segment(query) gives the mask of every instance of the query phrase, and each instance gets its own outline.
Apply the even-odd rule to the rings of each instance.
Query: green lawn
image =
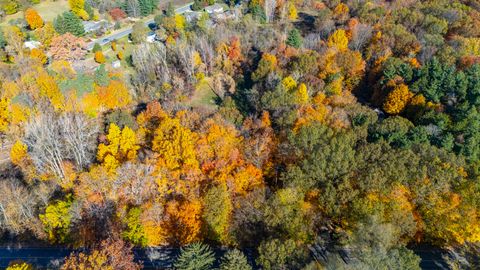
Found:
[[[36,10],[40,15],[44,21],[52,21],[57,15],[69,10],[69,5],[67,0],[60,0],[56,1],[49,0],[45,1],[31,7]],[[0,24],[1,25],[7,25],[9,21],[21,18],[24,16],[23,11],[21,11],[11,15],[7,15],[4,19]]]
[[[216,109],[217,105],[216,106],[215,100],[217,96],[216,95],[212,90],[209,84],[210,80],[210,79],[207,78],[197,84],[196,90],[193,96],[189,102],[187,102],[188,105],[192,107],[205,107],[211,109]]]

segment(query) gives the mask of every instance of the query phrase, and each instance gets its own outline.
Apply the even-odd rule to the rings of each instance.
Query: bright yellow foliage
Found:
[[[383,109],[389,114],[398,114],[402,112],[410,100],[413,96],[413,94],[409,91],[408,86],[402,84],[397,86],[396,86],[393,91],[388,94],[386,99],[383,105]]]
[[[0,98],[0,132],[5,132],[8,128],[8,126],[10,122],[11,117],[11,113],[9,110],[9,108],[10,100],[6,98],[2,98],[1,100]]]
[[[32,266],[26,263],[14,263],[6,268],[6,270],[31,270],[33,269]]]
[[[282,80],[282,84],[284,88],[288,91],[292,91],[293,90],[297,87],[297,83],[291,76],[287,76]]]
[[[97,152],[97,159],[99,160],[109,173],[114,173],[116,169],[123,161],[135,159],[139,148],[136,141],[136,137],[134,131],[126,126],[121,130],[115,123],[111,123],[109,127],[108,133],[106,137],[108,144],[99,144]]]
[[[184,16],[180,14],[175,14],[175,25],[178,31],[179,30],[183,30],[185,29],[186,21]]]
[[[40,91],[40,95],[45,97],[48,98],[52,105],[56,110],[60,110],[64,108],[64,98],[56,82],[52,76],[45,72],[41,72],[39,73],[36,81],[37,83]]]
[[[10,158],[13,164],[18,165],[20,165],[22,161],[26,158],[28,154],[27,151],[27,145],[22,142],[18,140],[17,140],[13,146],[12,147],[10,153]]]
[[[37,48],[33,48],[30,52],[30,56],[31,58],[39,60],[39,61],[41,64],[45,64],[47,61],[47,56],[45,55],[43,51]]]
[[[288,18],[291,20],[296,20],[298,17],[298,13],[294,3],[291,0],[288,5]]]
[[[295,93],[296,103],[301,104],[299,105],[304,105],[308,103],[309,97],[307,87],[304,83],[301,83],[298,87]]]
[[[132,100],[129,92],[127,88],[123,82],[119,80],[112,80],[109,85],[105,87],[99,86],[95,87],[97,92],[98,98],[101,105],[107,109],[112,109],[121,108],[129,105]]]
[[[89,18],[88,13],[84,10],[85,2],[84,0],[69,0],[69,5],[72,12],[84,20],[88,20]]]
[[[339,50],[346,50],[348,47],[348,40],[346,32],[344,29],[339,29],[329,36],[328,41],[328,46],[337,48]]]

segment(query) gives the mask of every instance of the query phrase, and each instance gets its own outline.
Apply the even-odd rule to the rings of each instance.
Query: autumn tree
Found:
[[[97,158],[110,173],[114,173],[119,164],[124,161],[128,160],[132,160],[136,158],[137,152],[139,147],[136,143],[136,139],[134,131],[127,127],[121,129],[113,123],[109,127],[108,132],[106,136],[106,144],[103,143],[98,146]]]
[[[59,60],[74,61],[82,59],[86,54],[86,46],[83,38],[76,37],[69,33],[67,33],[53,38],[49,51],[52,56],[53,60]]]
[[[328,41],[328,46],[330,47],[334,47],[340,50],[344,50],[348,48],[348,41],[349,43],[346,33],[346,31],[342,29],[338,29],[340,30],[336,30],[333,34],[329,36]]]
[[[42,222],[45,231],[48,235],[48,240],[54,243],[62,243],[66,242],[69,235],[70,234],[71,214],[70,212],[72,204],[72,198],[70,194],[65,200],[58,200],[53,202],[49,204],[45,210],[45,213],[39,215],[40,219]]]
[[[46,22],[44,26],[35,30],[34,33],[35,38],[44,45],[44,46],[49,47],[52,41],[53,37],[57,34],[55,30],[54,25],[50,22]]]
[[[132,250],[132,246],[124,243],[121,239],[114,238],[112,239],[102,241],[100,245],[87,253],[79,252],[81,253],[72,253],[65,261],[61,268],[63,270],[103,269],[120,270],[138,270],[142,268],[141,264],[134,262],[134,256]]]
[[[37,29],[42,27],[44,23],[42,19],[35,9],[30,8],[25,11],[25,20],[26,20],[28,24],[30,29],[33,30]]]
[[[402,112],[407,105],[410,100],[413,96],[413,95],[409,90],[407,86],[402,84],[397,86],[388,94],[384,103],[383,104],[383,108],[387,113],[392,114],[398,114]]]
[[[101,64],[105,63],[106,60],[104,55],[103,52],[99,51],[95,52],[94,58],[97,63]]]
[[[41,49],[40,49],[35,48],[30,51],[30,57],[34,59],[36,59],[42,64],[46,64],[48,59],[47,58],[47,57]]]
[[[88,20],[89,19],[89,15],[85,10],[85,1],[83,0],[69,0],[69,5],[72,12],[76,15],[84,20]]]
[[[258,64],[258,66],[254,73],[252,75],[252,79],[257,80],[258,80],[264,77],[275,69],[277,65],[277,59],[274,55],[266,53],[264,54],[263,54],[261,59]]]

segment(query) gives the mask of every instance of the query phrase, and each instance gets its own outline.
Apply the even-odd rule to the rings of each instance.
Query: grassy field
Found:
[[[210,80],[211,79],[207,78],[198,83],[196,90],[193,96],[189,102],[188,103],[189,106],[194,107],[204,107],[210,109],[216,109],[217,105],[216,106],[215,100],[217,97],[215,93],[212,90],[209,84]]]
[[[69,10],[69,5],[67,0],[59,0],[55,1],[50,0],[44,1],[31,7],[36,10],[40,15],[44,21],[52,21],[57,15]],[[23,18],[24,14],[23,11],[20,11],[15,14],[7,15],[4,19],[0,24],[1,25],[6,25],[11,20],[20,19],[18,18]]]

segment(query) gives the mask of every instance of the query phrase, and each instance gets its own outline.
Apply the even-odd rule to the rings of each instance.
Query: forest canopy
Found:
[[[0,25],[0,142],[0,230],[3,242],[20,242],[69,247],[76,250],[63,261],[62,269],[142,269],[142,265],[132,252],[132,248],[169,247],[179,248],[171,266],[175,269],[380,269],[420,269],[421,257],[415,252],[417,246],[449,250],[443,261],[453,269],[472,269],[478,261],[480,242],[480,5],[476,0],[341,1],[337,0],[306,0],[194,1],[186,14],[178,3],[163,4],[153,0],[65,0],[66,9],[47,20],[40,7],[49,1],[1,0],[3,21]],[[35,269],[32,261],[12,262],[8,269]],[[109,38],[117,30],[131,29],[131,34],[120,39]]]

